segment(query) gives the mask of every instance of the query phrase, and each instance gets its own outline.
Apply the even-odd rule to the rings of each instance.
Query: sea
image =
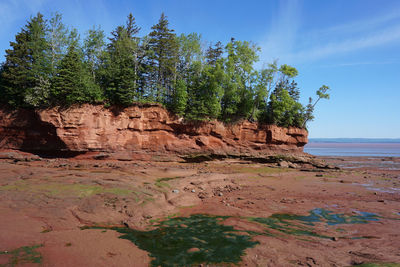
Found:
[[[314,155],[319,156],[355,156],[378,157],[400,157],[400,139],[375,139],[353,138],[310,138],[308,144],[304,148],[304,152]]]

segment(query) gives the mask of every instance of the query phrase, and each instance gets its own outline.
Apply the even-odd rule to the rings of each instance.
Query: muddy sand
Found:
[[[76,159],[41,159],[25,154],[17,157],[11,156],[0,158],[0,266],[232,266],[350,266],[354,265],[375,266],[397,266],[400,261],[400,158],[324,158],[329,163],[341,169],[315,169],[297,165],[288,168],[248,161],[226,159],[199,163],[127,161]],[[364,265],[372,262],[379,265]],[[6,152],[13,155],[18,152]]]

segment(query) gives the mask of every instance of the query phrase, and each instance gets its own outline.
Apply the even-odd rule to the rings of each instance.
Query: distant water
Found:
[[[310,139],[310,142],[304,147],[304,152],[314,155],[319,156],[367,156],[372,157],[400,157],[400,140],[397,142],[393,141],[396,139],[388,139],[387,142],[368,142],[367,139],[363,139],[364,142],[346,142],[340,141],[336,139],[330,139],[336,141],[322,140],[316,140]]]

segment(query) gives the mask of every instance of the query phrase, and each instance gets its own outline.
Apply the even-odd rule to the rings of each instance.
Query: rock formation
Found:
[[[0,149],[16,149],[26,151],[54,152],[58,151],[77,152],[104,151],[108,152],[127,151],[139,151],[186,154],[201,153],[208,153],[226,155],[266,155],[276,153],[301,153],[307,141],[307,130],[292,127],[284,128],[273,125],[262,125],[245,121],[230,125],[215,121],[196,123],[188,123],[170,113],[159,105],[132,106],[127,108],[105,108],[100,105],[87,105],[76,106],[65,109],[55,108],[40,110],[12,110],[5,108],[0,108]]]

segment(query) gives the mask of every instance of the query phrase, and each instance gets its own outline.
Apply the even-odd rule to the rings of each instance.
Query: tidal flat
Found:
[[[400,266],[400,170],[392,167],[400,162],[400,158],[326,157],[325,161],[331,165],[340,166],[340,169],[321,169],[298,165],[286,169],[275,163],[258,163],[235,159],[216,160],[197,163],[142,161],[131,161],[51,158],[32,161],[7,159],[0,159],[0,266],[91,266],[200,266],[300,266]],[[386,168],[385,161],[391,162],[391,168]]]

